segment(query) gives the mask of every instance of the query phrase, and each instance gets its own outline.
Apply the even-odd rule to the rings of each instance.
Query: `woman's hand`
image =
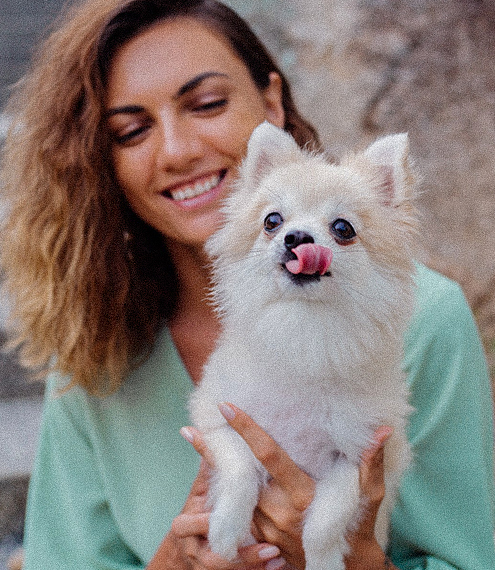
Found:
[[[165,538],[146,570],[278,570],[284,566],[284,561],[280,559],[280,550],[276,547],[265,543],[261,543],[240,549],[238,560],[233,563],[225,560],[215,554],[209,549],[207,540],[209,511],[206,506],[206,502],[209,478],[209,469],[207,463],[204,459],[180,515],[174,519],[171,530]],[[195,441],[199,451],[202,447],[204,455],[208,456],[199,434]]]

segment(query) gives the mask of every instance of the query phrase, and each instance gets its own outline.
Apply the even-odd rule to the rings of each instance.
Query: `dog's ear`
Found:
[[[380,138],[373,143],[364,151],[364,155],[370,162],[379,167],[380,178],[379,183],[379,189],[387,205],[397,205],[410,198],[410,193],[413,186],[414,179],[409,151],[409,141],[407,132],[400,134],[390,135]]]
[[[301,149],[290,134],[283,130],[266,121],[255,128],[248,143],[247,155],[242,166],[241,173],[243,180],[250,185],[255,185],[275,167],[296,159],[301,153]]]

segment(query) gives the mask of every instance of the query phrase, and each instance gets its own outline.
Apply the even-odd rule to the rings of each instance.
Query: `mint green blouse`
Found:
[[[118,393],[102,399],[90,397],[79,388],[57,396],[57,380],[52,378],[48,385],[36,464],[31,480],[26,521],[24,570],[135,570],[147,564],[180,511],[200,463],[192,447],[179,436],[179,427],[189,424],[186,404],[192,385],[167,331],[163,331],[150,358],[130,376]],[[417,276],[417,309],[406,337],[405,367],[409,378],[415,412],[410,422],[409,435],[416,459],[403,482],[392,522],[390,554],[395,564],[403,570],[495,570],[492,400],[487,370],[473,318],[458,285],[421,266]]]

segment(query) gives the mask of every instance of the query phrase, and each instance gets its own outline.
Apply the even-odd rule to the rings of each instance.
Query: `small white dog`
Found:
[[[191,398],[192,421],[203,433],[216,462],[209,495],[212,507],[208,538],[212,550],[228,559],[235,559],[239,546],[249,543],[252,514],[268,475],[242,439],[228,425],[216,406],[226,400],[242,408],[288,452],[297,464],[316,480],[316,493],[305,517],[303,536],[307,570],[343,570],[347,544],[344,536],[358,521],[363,509],[359,486],[359,462],[364,449],[370,444],[377,426],[388,425],[395,430],[385,449],[387,495],[380,510],[376,530],[378,540],[385,548],[389,515],[399,480],[411,457],[404,430],[410,409],[406,384],[401,368],[403,336],[413,305],[413,249],[416,233],[416,212],[412,202],[414,190],[409,164],[407,134],[393,135],[378,140],[362,153],[347,157],[338,165],[328,163],[323,156],[302,151],[289,134],[265,122],[252,134],[237,186],[225,206],[226,223],[208,242],[207,249],[214,263],[214,296],[224,328],[217,346],[205,368],[203,380]]]

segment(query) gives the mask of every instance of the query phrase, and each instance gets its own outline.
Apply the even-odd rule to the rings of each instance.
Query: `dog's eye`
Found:
[[[356,233],[351,223],[344,219],[339,218],[332,223],[331,227],[331,231],[334,236],[338,242],[343,243],[347,243],[351,241],[356,237]]]
[[[278,212],[274,212],[267,215],[264,221],[264,228],[266,232],[270,233],[274,231],[283,224],[283,218]]]

